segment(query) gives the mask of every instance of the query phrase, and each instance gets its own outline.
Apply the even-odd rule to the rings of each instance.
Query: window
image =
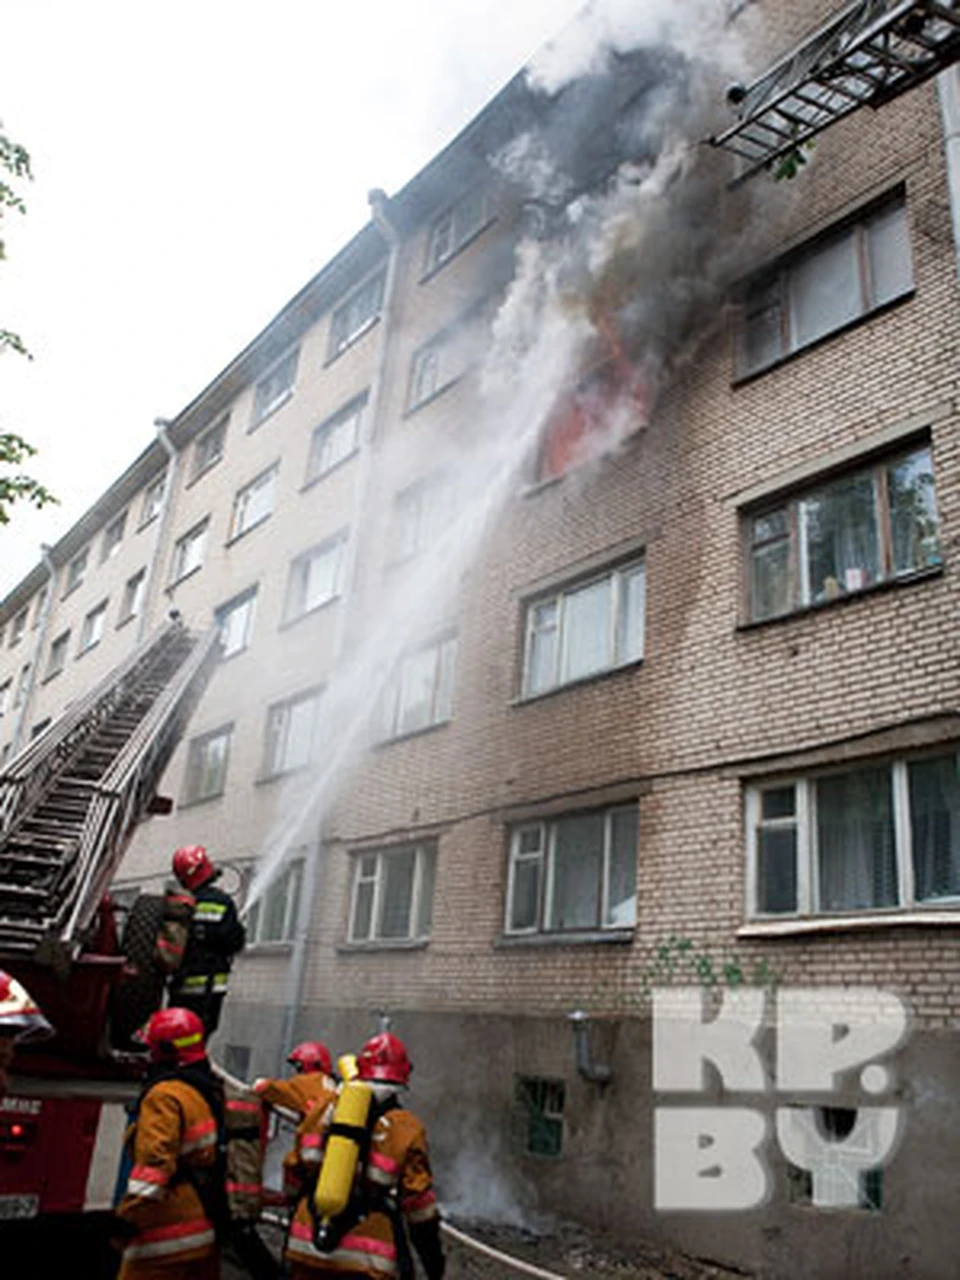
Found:
[[[311,483],[330,471],[353,454],[358,447],[363,410],[367,402],[367,394],[363,394],[315,429],[312,436],[307,469],[306,483]]]
[[[264,777],[272,777],[307,766],[314,757],[319,725],[319,712],[322,690],[312,689],[270,707],[267,716],[264,770]]]
[[[349,937],[349,942],[362,943],[424,940],[429,936],[432,926],[432,910],[436,865],[436,845],[418,844],[376,852],[367,852],[354,855]]]
[[[468,193],[451,208],[444,211],[432,224],[428,240],[426,268],[428,272],[436,270],[488,224],[491,216],[489,196],[485,189],[478,187]]]
[[[385,281],[385,272],[380,270],[357,289],[332,313],[329,359],[335,358],[375,323],[379,316],[383,301]]]
[[[397,737],[448,721],[451,717],[457,646],[457,638],[452,635],[402,658],[395,677],[385,695],[384,710],[385,737]]]
[[[790,257],[751,284],[744,299],[738,371],[741,376],[755,373],[905,294],[914,288],[905,202],[902,192],[897,198],[847,224]]]
[[[571,393],[563,397],[544,424],[536,465],[536,481],[543,482],[556,478],[608,452],[647,422],[649,405],[648,384],[644,374],[622,360],[608,361],[585,374]]]
[[[296,931],[298,908],[300,903],[304,864],[303,858],[293,859],[270,886],[263,897],[252,906],[247,916],[247,946],[275,942],[284,942],[293,940]]]
[[[28,611],[25,607],[14,618],[12,622],[9,643],[9,647],[13,648],[20,642],[24,635],[26,628],[28,616]]]
[[[268,374],[257,383],[255,390],[253,425],[257,425],[291,397],[296,377],[299,353],[299,349],[294,349],[278,362]]]
[[[212,467],[222,458],[229,415],[225,415],[200,435],[195,442],[193,456],[192,479],[195,480]]]
[[[163,505],[166,477],[162,474],[148,486],[144,492],[141,510],[140,524],[141,528],[150,523],[159,515]]]
[[[101,564],[112,558],[118,552],[124,536],[126,517],[125,511],[107,525],[103,535],[101,550]]]
[[[935,906],[960,900],[960,752],[955,747],[941,753],[750,787],[746,796],[751,916],[801,916]]]
[[[18,710],[23,706],[26,698],[30,680],[31,668],[32,664],[29,662],[22,667],[18,678],[15,695],[12,706],[12,710]]]
[[[138,616],[142,611],[146,586],[146,572],[145,568],[134,575],[126,582],[122,599],[118,626]]]
[[[46,679],[50,679],[61,672],[65,665],[68,651],[71,632],[67,630],[58,636],[52,643],[50,649],[46,674]]]
[[[31,625],[31,630],[35,630],[39,627],[49,597],[50,589],[50,585],[48,582],[37,595]],[[0,643],[2,643],[2,638],[0,638]]]
[[[478,334],[476,324],[465,321],[460,325],[444,330],[418,349],[413,356],[408,393],[407,408],[411,410],[426,402],[453,383],[467,370],[478,349]]]
[[[231,657],[245,650],[250,642],[256,606],[257,590],[256,586],[235,597],[217,609],[215,613],[215,623],[219,629],[223,658]]]
[[[94,647],[99,643],[102,637],[106,615],[108,601],[104,600],[86,615],[81,630],[78,653],[82,654]]]
[[[224,791],[232,729],[232,724],[195,738],[188,745],[187,764],[184,788],[184,804],[191,804],[220,796]]]
[[[520,1149],[528,1154],[554,1157],[562,1155],[565,1090],[564,1081],[517,1076],[515,1082],[515,1104]]]
[[[601,576],[530,603],[527,608],[523,693],[527,697],[642,659],[645,604],[645,579],[643,562],[635,562]]]
[[[750,620],[760,621],[813,605],[826,603],[940,564],[941,560],[932,461],[929,446],[925,445],[860,468],[749,515],[746,528],[749,562]]]
[[[230,540],[238,538],[265,520],[272,514],[279,464],[274,464],[237,493],[234,501],[230,532]]]
[[[288,581],[284,620],[290,622],[333,600],[340,593],[344,551],[346,538],[342,535],[302,554],[292,562]]]
[[[83,582],[87,567],[89,550],[85,548],[70,561],[67,568],[66,584],[64,592],[64,597],[77,589]]]
[[[209,520],[205,520],[184,535],[175,543],[171,579],[171,586],[201,568],[203,561]]]
[[[636,804],[607,810],[575,814],[550,821],[524,823],[516,827],[511,834],[505,931],[509,934],[555,933],[632,927],[636,920],[636,878],[638,831],[638,810]]]
[[[435,476],[417,482],[398,493],[395,498],[391,548],[391,558],[397,562],[413,557],[436,543],[453,515],[453,495],[451,485],[443,478]]]
[[[12,679],[8,679],[2,684],[0,684],[0,717],[4,716],[7,712],[12,686]]]

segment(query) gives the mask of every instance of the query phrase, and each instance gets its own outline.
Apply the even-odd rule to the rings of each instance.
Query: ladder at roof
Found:
[[[749,86],[733,86],[727,98],[737,109],[739,122],[708,140],[714,146],[728,150],[742,161],[738,181],[788,156],[831,125],[864,106],[877,108],[960,60],[960,0],[854,0]]]

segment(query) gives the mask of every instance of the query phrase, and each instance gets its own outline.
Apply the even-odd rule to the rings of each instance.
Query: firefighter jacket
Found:
[[[309,1204],[313,1186],[299,1200],[289,1234],[287,1256],[294,1269],[292,1274],[345,1275],[386,1280],[412,1274],[405,1228],[417,1250],[429,1280],[441,1280],[445,1265],[439,1238],[439,1213],[435,1197],[425,1127],[413,1113],[394,1104],[375,1110],[369,1149],[361,1175],[367,1212],[348,1228],[333,1252],[323,1253],[313,1245],[313,1224]],[[335,1094],[317,1101],[297,1131],[296,1154],[303,1174],[317,1173],[321,1165],[325,1135],[333,1119]]]
[[[302,1121],[315,1102],[325,1096],[328,1100],[336,1095],[336,1082],[323,1072],[308,1072],[298,1074],[286,1079],[261,1078],[254,1082],[254,1091],[267,1105],[288,1113],[298,1121]],[[295,1147],[283,1157],[283,1189],[286,1196],[292,1199],[298,1196],[302,1189],[302,1170]]]
[[[123,1255],[120,1280],[147,1280],[156,1275],[176,1275],[178,1265],[213,1257],[216,1252],[214,1224],[202,1202],[195,1181],[212,1172],[217,1162],[218,1126],[211,1108],[200,1091],[181,1077],[184,1073],[167,1073],[147,1088],[140,1101],[138,1114],[127,1136],[132,1162],[125,1193],[116,1212],[131,1233]]]
[[[196,996],[225,994],[233,957],[245,945],[245,931],[231,897],[213,884],[206,884],[194,892],[195,903],[185,950],[174,980],[173,995]]]

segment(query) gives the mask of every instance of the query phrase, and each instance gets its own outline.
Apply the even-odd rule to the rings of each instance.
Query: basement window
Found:
[[[514,1108],[515,1122],[519,1148],[528,1155],[556,1158],[562,1154],[564,1124],[565,1086],[564,1081],[537,1077],[515,1076]]]
[[[749,573],[749,618],[756,623],[801,609],[831,603],[885,582],[903,579],[942,564],[932,456],[929,444],[923,444],[845,473],[744,515]]]
[[[862,1138],[858,1139],[854,1132],[858,1117],[857,1109],[825,1106],[812,1107],[818,1141],[809,1147],[805,1161],[809,1168],[802,1168],[787,1162],[788,1197],[791,1204],[812,1206],[823,1209],[857,1209],[878,1212],[883,1208],[883,1169],[879,1167],[864,1169],[860,1167],[869,1154],[871,1133],[869,1124],[862,1129]]]
[[[352,885],[348,943],[395,943],[425,941],[431,933],[437,849],[435,843],[430,842],[354,854],[352,858]]]
[[[940,752],[748,787],[746,794],[746,812],[749,915],[758,918],[887,912],[955,905],[960,901],[960,747]]]
[[[775,365],[784,358],[913,291],[913,277],[905,198],[902,190],[882,203],[792,254],[748,284],[742,300],[742,320],[737,361],[737,376],[746,377]]]
[[[636,920],[636,881],[638,838],[638,809],[635,804],[604,810],[573,814],[552,820],[519,824],[511,830],[505,921],[506,935],[562,934],[634,927]]]

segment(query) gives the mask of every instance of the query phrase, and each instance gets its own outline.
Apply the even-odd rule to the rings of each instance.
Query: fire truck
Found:
[[[61,1258],[70,1256],[92,1275],[111,1273],[106,1259],[100,1270],[94,1256],[105,1244],[117,1184],[127,1106],[136,1095],[144,1064],[130,1038],[162,1000],[163,975],[152,959],[163,900],[143,894],[121,914],[110,900],[108,888],[138,823],[149,814],[170,812],[171,802],[158,794],[159,782],[220,654],[216,631],[197,635],[175,617],[145,641],[88,693],[74,703],[0,772],[0,965],[27,986],[56,1031],[52,1039],[18,1048],[10,1094],[0,1099],[0,1242],[31,1262],[51,1259],[52,1239]]]

